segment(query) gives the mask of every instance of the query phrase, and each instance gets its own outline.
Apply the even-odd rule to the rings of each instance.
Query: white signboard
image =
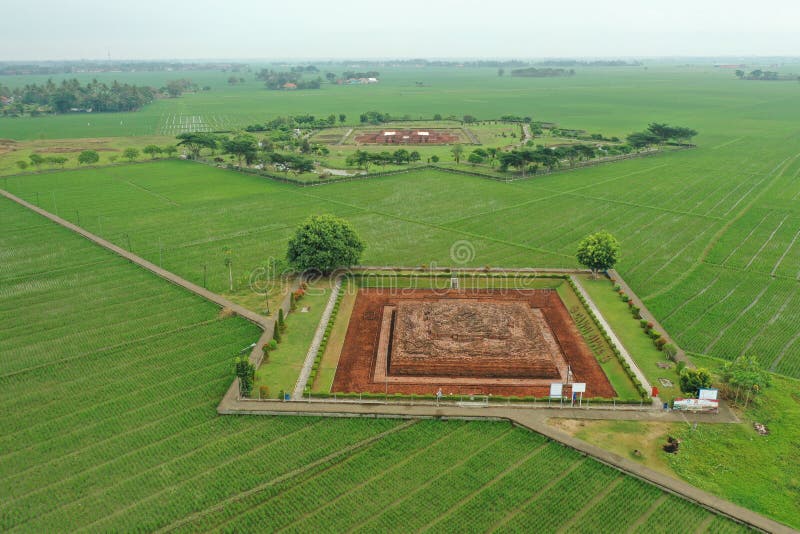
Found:
[[[718,400],[718,389],[699,389],[698,396],[699,400]]]
[[[714,400],[696,399],[675,399],[673,402],[673,409],[680,411],[707,412],[716,412],[718,409],[718,401]]]
[[[553,398],[561,398],[562,396],[562,392],[563,384],[561,383],[552,383],[550,387],[550,397]]]
[[[572,392],[575,393],[584,393],[586,390],[586,384],[584,383],[573,383],[572,386]]]

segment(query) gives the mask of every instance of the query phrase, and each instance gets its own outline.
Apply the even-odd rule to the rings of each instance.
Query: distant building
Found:
[[[359,85],[368,84],[379,83],[378,78],[370,77],[368,78],[351,78],[347,79],[345,83],[348,85]]]
[[[297,89],[297,85],[296,84],[291,82],[286,82],[282,87],[283,89],[288,90],[293,90]]]

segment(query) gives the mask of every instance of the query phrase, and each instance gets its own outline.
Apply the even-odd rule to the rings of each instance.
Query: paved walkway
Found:
[[[4,190],[0,189],[0,195],[5,197],[76,233],[128,260],[152,272],[162,278],[186,289],[224,308],[229,308],[237,315],[265,328],[271,325],[272,320],[245,308],[226,299],[221,296],[184,279],[84,229],[51,213],[25,201]]]
[[[481,143],[478,137],[469,128],[465,127],[461,128],[470,140],[471,143],[476,145],[480,145]]]
[[[327,303],[319,322],[302,367],[297,380],[292,396],[293,399],[301,399],[307,383],[326,329],[328,325],[331,315],[342,285],[342,276],[336,278],[335,284],[331,292]]]
[[[547,419],[553,417],[599,419],[613,419],[731,423],[726,417],[703,414],[681,414],[673,412],[660,412],[653,410],[598,410],[563,408],[522,409],[511,407],[492,407],[476,408],[449,406],[367,403],[337,403],[322,401],[294,402],[239,400],[234,396],[227,395],[218,408],[220,414],[244,414],[309,416],[395,418],[407,419],[420,418],[504,420],[538,433],[589,456],[599,461],[696,503],[713,511],[767,532],[790,533],[795,531],[775,521],[699,489],[686,483],[578,439],[547,423]]]
[[[336,144],[337,145],[343,145],[346,141],[347,139],[353,131],[353,128],[349,128],[341,138]]]
[[[530,125],[526,123],[523,123],[522,127],[523,133],[523,137],[520,144],[522,146],[524,146],[527,141],[533,139],[533,136],[530,129]]]

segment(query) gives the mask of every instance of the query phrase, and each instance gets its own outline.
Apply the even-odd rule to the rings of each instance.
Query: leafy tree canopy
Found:
[[[606,231],[601,231],[596,233],[588,235],[579,243],[576,257],[580,264],[592,270],[593,273],[596,277],[597,272],[611,269],[617,262],[620,249],[619,243],[615,237]]]
[[[684,368],[680,374],[680,387],[682,392],[689,394],[696,395],[701,388],[707,388],[711,386],[711,376],[708,370],[701,368],[696,369]]]
[[[78,160],[79,164],[91,164],[99,162],[99,155],[97,151],[91,150],[86,150],[81,152],[78,156],[77,160]]]
[[[749,355],[747,356],[740,356],[732,362],[727,362],[723,368],[721,377],[723,382],[730,390],[731,395],[737,402],[741,396],[745,396],[745,404],[749,403],[750,399],[771,385],[771,377],[768,371],[764,370],[755,356]]]
[[[357,234],[349,222],[332,215],[314,215],[307,219],[298,229],[288,243],[287,259],[292,268],[301,271],[314,271],[328,274],[337,269],[357,264],[365,248],[365,244]]]

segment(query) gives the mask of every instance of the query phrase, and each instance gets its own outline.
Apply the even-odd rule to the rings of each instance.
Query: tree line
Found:
[[[135,111],[150,103],[159,95],[177,98],[187,91],[196,91],[199,87],[190,79],[170,80],[165,86],[158,89],[152,87],[124,84],[114,81],[110,85],[93,80],[84,86],[76,79],[70,79],[57,84],[50,80],[42,84],[27,84],[22,87],[13,89],[0,85],[0,96],[5,97],[5,104],[1,103],[3,116],[35,115],[56,113],[60,114],[72,112],[126,112]]]
[[[281,116],[264,123],[257,123],[246,126],[244,130],[248,132],[280,131],[292,131],[296,129],[307,129],[305,128],[317,129],[326,128],[335,126],[337,121],[342,125],[346,120],[346,114],[331,114],[325,117],[318,117],[310,114],[298,115]]]
[[[513,69],[510,73],[512,77],[549,77],[572,76],[576,73],[574,69],[554,68],[543,68],[529,67],[527,68]]]
[[[214,160],[220,163],[224,161],[215,154],[219,150],[222,154],[226,154],[236,159],[238,166],[257,164],[262,168],[268,165],[273,165],[277,171],[299,173],[310,172],[314,169],[315,161],[307,155],[327,155],[329,149],[321,145],[313,145],[306,140],[299,145],[300,154],[289,152],[280,152],[276,150],[276,145],[267,140],[259,141],[253,136],[247,133],[237,133],[233,137],[201,132],[186,132],[177,136],[178,141],[177,145],[183,147],[189,152],[188,156],[192,159],[200,159],[201,153],[204,149],[209,150]]]
[[[650,123],[646,131],[640,132],[634,132],[628,135],[626,139],[629,145],[637,149],[643,148],[654,145],[662,145],[671,142],[681,144],[689,143],[693,137],[697,135],[697,131],[688,127],[672,126],[662,123]]]
[[[56,84],[51,79],[43,84],[27,84],[23,87],[12,89],[0,85],[0,95],[10,100],[3,110],[3,115],[20,115],[27,112],[34,114],[43,113],[66,113],[72,110],[90,110],[96,112],[121,112],[137,110],[154,100],[157,91],[151,87],[122,84],[114,80],[110,85],[93,80],[83,86],[76,78]]]
[[[319,76],[311,79],[303,79],[303,75],[306,70],[300,71],[275,71],[271,69],[261,69],[256,75],[256,79],[264,81],[265,86],[271,90],[279,90],[288,88],[301,89],[320,89],[322,80]]]
[[[735,72],[736,77],[740,79],[751,80],[774,81],[791,81],[796,80],[800,81],[800,76],[790,75],[782,75],[778,72],[774,71],[764,71],[760,69],[756,69],[747,73],[744,70],[738,69]]]
[[[414,163],[420,161],[421,155],[417,150],[409,151],[405,149],[398,149],[393,152],[385,151],[375,153],[359,150],[357,150],[346,158],[346,163],[348,166],[362,168],[367,171],[371,164],[375,164],[383,166],[390,164],[400,165]]]
[[[120,157],[130,162],[136,161],[143,154],[149,155],[154,160],[158,155],[165,154],[170,158],[179,151],[175,145],[160,146],[153,144],[144,146],[141,150],[133,147],[126,148],[119,154],[113,154],[108,157],[108,161],[112,163],[116,162]],[[62,168],[70,161],[70,158],[64,155],[45,155],[38,153],[33,153],[29,155],[28,160],[20,160],[16,162],[16,166],[23,171],[29,168],[40,170],[43,165],[53,167],[58,166]],[[98,151],[94,150],[83,150],[78,155],[76,160],[79,165],[90,165],[98,163],[100,159],[100,155]]]
[[[34,63],[12,62],[0,62],[0,76],[9,75],[52,75],[105,72],[148,72],[169,71],[174,72],[185,71],[216,70],[237,72],[248,65],[241,63],[215,62],[201,63],[168,62],[162,61],[117,61],[99,60],[95,61],[79,60],[59,60],[57,61],[45,61]]]

